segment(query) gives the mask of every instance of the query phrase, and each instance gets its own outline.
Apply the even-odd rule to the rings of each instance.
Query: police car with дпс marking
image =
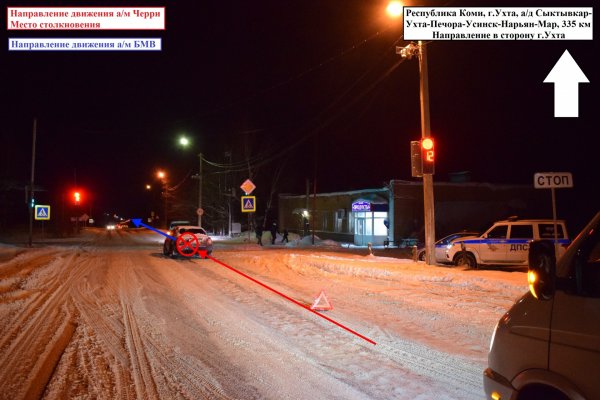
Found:
[[[483,234],[479,236],[465,237],[453,241],[451,246],[446,250],[446,261],[455,265],[466,265],[473,268],[485,265],[527,265],[527,260],[529,244],[532,240],[546,240],[553,242],[555,238],[554,231],[554,220],[548,219],[526,219],[520,220],[515,217],[511,217],[507,220],[497,222]],[[557,257],[562,256],[570,242],[564,220],[556,220],[557,239]]]

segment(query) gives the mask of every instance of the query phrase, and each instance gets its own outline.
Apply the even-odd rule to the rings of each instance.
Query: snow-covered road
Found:
[[[482,380],[490,337],[495,323],[516,298],[527,290],[524,272],[462,270],[458,268],[430,267],[407,260],[351,254],[339,251],[229,244],[217,246],[212,256],[302,303],[310,304],[323,289],[334,308],[324,314],[376,342],[375,346],[210,260],[166,259],[160,252],[161,236],[148,231],[138,230],[112,232],[88,230],[80,243],[49,245],[31,250],[7,246],[0,247],[0,398],[207,399],[483,399]]]

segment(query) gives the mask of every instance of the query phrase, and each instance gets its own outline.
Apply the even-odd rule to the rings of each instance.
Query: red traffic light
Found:
[[[435,148],[433,138],[428,137],[421,140],[421,149],[422,171],[423,174],[433,174],[434,172],[435,152]]]
[[[79,204],[81,201],[81,193],[78,191],[77,191],[73,193],[73,197],[76,204]]]

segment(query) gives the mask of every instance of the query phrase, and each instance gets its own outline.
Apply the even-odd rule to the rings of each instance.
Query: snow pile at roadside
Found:
[[[10,244],[0,243],[0,261],[5,260],[7,260],[17,256],[26,251],[23,248],[16,246]]]
[[[342,247],[340,243],[329,239],[325,240],[320,239],[318,236],[314,236],[314,246],[313,243],[313,239],[312,235],[308,235],[303,238],[292,240],[286,244],[286,247],[312,247],[316,246],[318,247],[337,248]]]
[[[509,273],[501,271],[491,271],[479,270],[475,273],[458,267],[451,268],[435,267],[428,266],[422,262],[416,262],[406,259],[397,259],[386,257],[349,255],[345,256],[334,256],[315,254],[303,254],[293,253],[284,258],[284,262],[287,267],[298,273],[309,275],[329,276],[333,275],[355,277],[365,277],[391,281],[416,282],[427,282],[448,285],[458,289],[462,288],[484,292],[489,291],[495,291],[500,287],[508,293],[512,292],[516,297],[527,289],[526,277],[524,273]]]

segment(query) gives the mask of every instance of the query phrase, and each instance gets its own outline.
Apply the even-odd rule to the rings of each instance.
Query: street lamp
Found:
[[[418,56],[420,76],[420,99],[421,121],[421,138],[424,139],[430,138],[430,122],[429,101],[428,74],[427,53],[425,43],[419,40],[417,44],[411,43],[404,47],[396,46],[396,53],[407,59]],[[426,265],[434,265],[435,239],[435,220],[434,203],[433,180],[433,173],[423,173],[424,220],[425,226],[425,235]],[[387,11],[390,16],[398,17],[402,15],[402,12],[397,12],[403,8],[398,1],[389,3]],[[395,6],[391,3],[398,3]]]
[[[198,226],[202,226],[201,222],[202,220],[202,212],[203,214],[202,205],[202,198],[203,172],[202,168],[203,164],[203,154],[199,152],[198,158],[199,156],[199,188],[198,209]]]
[[[165,228],[168,229],[168,192],[169,190],[167,181],[166,174],[164,171],[160,170],[158,171],[157,172],[157,176],[161,181],[163,185],[163,195],[165,200],[164,211]],[[145,186],[148,188],[149,185]]]
[[[179,139],[179,144],[184,147],[186,147],[190,144],[190,140],[186,137],[185,136],[181,136]]]
[[[202,196],[203,174],[202,170],[203,164],[203,153],[198,153],[199,161],[199,172],[197,175],[193,175],[191,179],[198,179],[199,183],[198,206],[197,212],[198,218],[198,226],[202,226],[202,216],[203,212],[202,207]],[[192,142],[185,136],[181,136],[179,139],[179,143],[182,147],[187,148]]]
[[[403,4],[399,1],[391,1],[386,8],[386,11],[390,17],[395,18],[399,17],[402,15],[403,11]]]

